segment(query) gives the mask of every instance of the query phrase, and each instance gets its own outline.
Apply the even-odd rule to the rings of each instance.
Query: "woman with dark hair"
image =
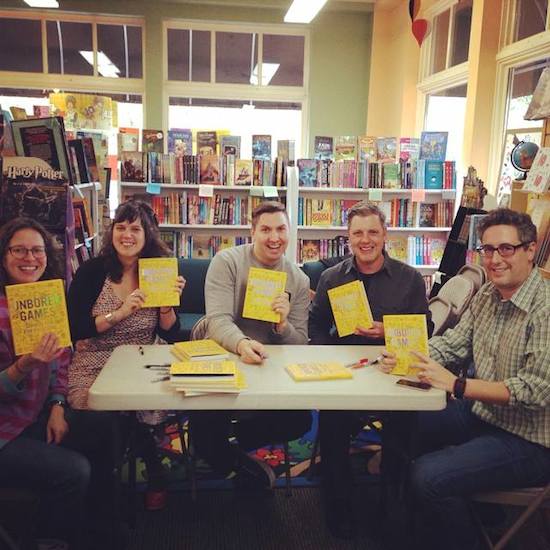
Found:
[[[90,466],[86,458],[66,447],[69,425],[65,413],[67,386],[67,370],[70,360],[70,348],[60,348],[58,338],[53,334],[45,334],[32,352],[17,357],[14,352],[10,320],[5,293],[5,285],[29,283],[62,277],[60,257],[51,237],[38,222],[27,218],[17,218],[4,225],[0,232],[0,486],[29,489],[40,498],[40,511],[35,519],[40,522],[36,532],[38,536],[54,536],[66,539],[72,549],[78,546],[77,540],[82,528],[83,508],[90,475]]]
[[[179,322],[173,307],[143,308],[145,295],[138,287],[138,259],[170,256],[170,251],[161,239],[156,217],[150,206],[143,202],[131,200],[118,205],[112,225],[104,236],[103,246],[98,256],[86,262],[77,270],[68,294],[69,318],[73,340],[76,344],[75,352],[69,370],[69,402],[74,409],[78,409],[83,429],[88,429],[101,436],[109,438],[113,414],[106,412],[87,411],[88,390],[107,361],[114,348],[123,344],[149,345],[158,341],[159,337],[167,341],[173,341],[178,338]],[[160,508],[164,505],[165,491],[159,490],[163,480],[163,470],[157,455],[153,437],[148,429],[140,422],[139,427],[140,453],[146,462],[150,490],[146,496],[148,509]],[[104,469],[99,470],[109,477],[111,464],[105,463],[110,459],[108,451],[104,450],[103,454],[92,461],[104,461]],[[150,424],[158,423],[154,413],[140,413],[140,419]],[[173,285],[181,296],[185,284],[184,277],[178,276]]]

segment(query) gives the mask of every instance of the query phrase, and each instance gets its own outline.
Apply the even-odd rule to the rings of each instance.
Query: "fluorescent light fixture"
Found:
[[[262,85],[267,86],[281,65],[276,63],[262,63]],[[258,65],[257,63],[252,72],[250,79],[250,82],[253,86],[258,84]]]
[[[328,0],[293,0],[292,4],[288,10],[284,18],[284,22],[289,23],[310,23]]]
[[[119,76],[120,70],[102,51],[97,52],[98,73],[101,75],[107,77],[112,77],[116,78]],[[93,51],[85,51],[81,50],[79,52],[84,58],[87,62],[93,66]]]
[[[31,7],[38,8],[59,8],[59,5],[58,0],[24,0],[25,3]]]

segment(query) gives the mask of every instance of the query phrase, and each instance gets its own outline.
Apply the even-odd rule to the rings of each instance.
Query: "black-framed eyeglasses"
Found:
[[[35,259],[43,259],[46,255],[46,248],[43,246],[37,246],[29,248],[22,246],[17,245],[8,247],[8,249],[11,255],[18,259],[25,259],[29,251]]]
[[[515,254],[516,250],[521,247],[523,247],[531,243],[527,241],[515,245],[507,243],[503,243],[495,247],[491,245],[482,245],[477,247],[476,249],[482,256],[487,257],[492,257],[495,251],[497,251],[501,257],[509,257]]]

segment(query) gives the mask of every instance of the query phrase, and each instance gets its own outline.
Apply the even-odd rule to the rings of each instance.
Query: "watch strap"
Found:
[[[454,382],[452,395],[455,399],[459,399],[460,400],[464,398],[465,389],[466,387],[466,383],[467,379],[463,376],[458,376]]]

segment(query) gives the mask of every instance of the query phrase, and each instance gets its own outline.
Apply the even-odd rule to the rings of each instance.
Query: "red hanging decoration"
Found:
[[[415,19],[412,24],[412,32],[419,46],[421,46],[423,41],[426,36],[428,32],[428,28],[429,22],[425,19]]]

